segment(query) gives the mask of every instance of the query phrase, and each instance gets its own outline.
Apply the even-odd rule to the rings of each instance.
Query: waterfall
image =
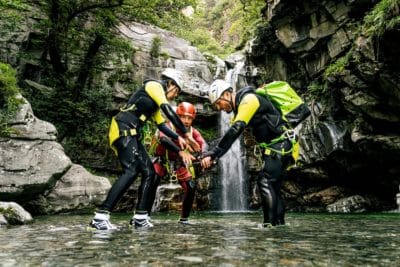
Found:
[[[221,211],[244,211],[248,209],[247,198],[247,188],[246,183],[247,173],[244,168],[245,164],[245,156],[242,150],[241,141],[239,137],[233,144],[226,154],[220,159],[221,173],[221,205],[220,207]],[[233,89],[235,89],[239,71],[244,67],[244,63],[239,62],[234,69],[232,69],[227,72],[225,80],[232,85]],[[232,116],[232,114],[228,114],[224,112],[221,112],[220,128],[220,132],[222,135],[229,129]]]

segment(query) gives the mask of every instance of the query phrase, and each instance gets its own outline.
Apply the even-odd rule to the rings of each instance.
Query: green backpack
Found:
[[[269,98],[270,100],[278,110],[280,110],[283,117],[288,123],[290,127],[294,128],[295,127],[308,117],[311,113],[309,109],[302,99],[288,83],[284,81],[274,81],[256,89],[256,94]]]

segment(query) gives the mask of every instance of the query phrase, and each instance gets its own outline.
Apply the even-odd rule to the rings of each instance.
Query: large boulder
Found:
[[[56,130],[53,125],[35,117],[29,103],[21,96],[19,97],[24,101],[16,115],[9,123],[13,131],[12,135],[0,138],[0,199],[17,202],[28,209],[33,214],[52,213],[67,210],[92,206],[102,200],[110,186],[110,182],[106,178],[92,175],[82,167],[78,165],[73,165],[69,157],[65,154],[62,146],[56,142]]]
[[[134,80],[141,81],[150,78],[158,78],[165,67],[170,67],[175,68],[183,72],[184,78],[184,86],[183,91],[194,95],[202,96],[209,86],[213,78],[208,66],[208,61],[198,49],[194,47],[187,41],[178,37],[170,32],[151,25],[132,22],[127,25],[123,24],[119,26],[119,30],[122,36],[130,41],[135,50],[134,54],[132,58],[132,63],[135,68],[134,72],[132,73]],[[160,45],[154,52],[156,44]]]
[[[93,205],[99,205],[105,198],[110,188],[110,183],[107,178],[94,175],[85,170],[81,165],[73,164],[69,170],[57,181],[52,191],[46,197],[48,205],[46,210],[51,213],[82,208]]]

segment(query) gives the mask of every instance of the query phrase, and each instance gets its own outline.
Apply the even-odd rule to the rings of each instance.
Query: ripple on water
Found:
[[[2,228],[0,234],[0,266],[85,266],[89,265],[130,266],[133,262],[137,265],[158,266],[194,265],[207,266],[274,266],[278,265],[293,266],[392,266],[396,262],[400,262],[400,244],[398,228],[400,221],[400,214],[383,216],[356,215],[346,216],[298,214],[288,214],[288,226],[269,228],[259,228],[261,213],[244,214],[205,214],[197,213],[192,216],[193,225],[185,226],[176,223],[179,215],[153,214],[155,227],[147,231],[141,231],[129,228],[128,223],[131,215],[112,215],[112,221],[120,228],[115,231],[87,231],[86,227],[92,215],[70,216],[54,216],[36,219],[33,224],[15,227]]]

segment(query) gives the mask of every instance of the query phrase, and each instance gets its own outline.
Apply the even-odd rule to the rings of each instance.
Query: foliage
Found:
[[[308,85],[307,90],[311,95],[321,95],[325,93],[326,91],[326,86],[319,81],[315,80]]]
[[[34,16],[36,20],[31,22],[34,34],[29,39],[30,43],[24,46],[25,51],[21,55],[23,61],[32,62],[33,73],[21,72],[20,77],[21,81],[28,79],[46,86],[50,90],[41,90],[30,87],[25,83],[20,83],[25,97],[30,101],[37,117],[52,122],[57,127],[60,141],[66,144],[65,148],[68,153],[81,150],[85,147],[96,147],[93,149],[102,149],[107,146],[106,138],[112,103],[112,88],[119,82],[134,84],[130,75],[135,67],[129,63],[134,50],[128,42],[118,34],[118,25],[134,20],[148,23],[177,32],[180,37],[191,41],[203,51],[210,51],[215,54],[224,55],[232,52],[235,48],[240,47],[250,31],[251,25],[258,20],[262,1],[226,1],[216,6],[212,5],[197,9],[196,14],[190,18],[184,16],[180,10],[190,5],[196,8],[198,0],[111,0],[107,1],[89,0],[42,0],[16,1],[0,0],[0,10],[2,14],[0,21],[0,31],[12,34],[16,26],[28,17],[23,12],[33,10],[41,12]],[[153,44],[153,54],[166,58],[170,56],[161,52],[156,38]],[[225,20],[227,16],[236,21],[229,31],[230,20]],[[12,106],[7,103],[7,110]],[[6,107],[3,103],[2,109]]]
[[[208,52],[223,57],[230,54],[236,50],[242,48],[251,36],[252,30],[260,20],[260,16],[261,8],[265,6],[265,1],[261,0],[244,1],[236,0],[231,1],[225,0],[219,1],[203,1],[199,3],[193,16],[189,18],[189,21],[183,20],[173,23],[174,18],[170,18],[170,23],[165,27],[175,32],[179,36],[190,41],[203,52]]]
[[[10,32],[11,33],[17,28],[20,22],[24,19],[21,12],[29,9],[29,7],[25,2],[27,1],[15,0],[11,1],[7,0],[0,0],[0,12],[2,17],[0,25],[0,32],[3,34]]]
[[[327,67],[324,73],[324,77],[327,78],[330,76],[332,76],[339,75],[345,71],[345,67],[348,65],[350,56],[351,56],[351,53],[347,53],[346,55],[338,59],[332,64]]]
[[[214,127],[210,128],[204,128],[196,126],[195,126],[196,128],[201,134],[205,140],[213,140],[217,138],[218,138],[218,129]]]
[[[161,48],[161,43],[162,43],[160,38],[158,37],[154,37],[152,41],[152,45],[150,50],[150,54],[151,56],[156,58],[160,56]]]
[[[400,23],[400,0],[382,0],[375,6],[371,13],[366,16],[364,20],[365,24],[364,23],[365,32],[369,35],[380,35],[389,30],[399,27]]]
[[[35,68],[42,68],[35,74],[22,73],[21,79],[31,79],[51,89],[49,90],[39,90],[23,84],[24,94],[32,104],[36,115],[42,119],[52,122],[57,127],[59,134],[59,140],[65,144],[66,151],[78,151],[85,147],[97,146],[101,144],[107,146],[106,138],[112,103],[112,89],[116,82],[133,83],[131,76],[134,66],[129,63],[134,51],[129,42],[118,34],[118,25],[134,20],[145,21],[161,27],[165,22],[164,17],[170,16],[180,20],[183,16],[180,11],[184,7],[191,4],[195,5],[196,0],[172,0],[168,1],[154,0],[112,0],[108,1],[88,0],[48,0],[26,1],[10,1],[0,0],[0,10],[6,11],[10,18],[15,18],[15,25],[28,15],[15,16],[22,9],[26,10],[31,9],[46,13],[38,13],[36,23],[32,26],[35,30],[35,35],[31,36],[30,42],[22,56],[25,61],[34,62]],[[160,43],[154,42],[154,51],[158,56],[169,57],[159,51]],[[0,26],[5,24],[1,17]],[[34,56],[31,51],[35,51],[35,55],[41,55],[40,57]]]
[[[15,79],[16,72],[10,65],[6,64],[0,62],[0,93],[1,91],[0,98],[0,136],[4,136],[10,134],[11,130],[8,126],[9,120],[13,118],[17,111],[19,106],[22,102],[22,100],[17,98],[18,93],[19,95],[19,90],[16,84],[16,77]]]

